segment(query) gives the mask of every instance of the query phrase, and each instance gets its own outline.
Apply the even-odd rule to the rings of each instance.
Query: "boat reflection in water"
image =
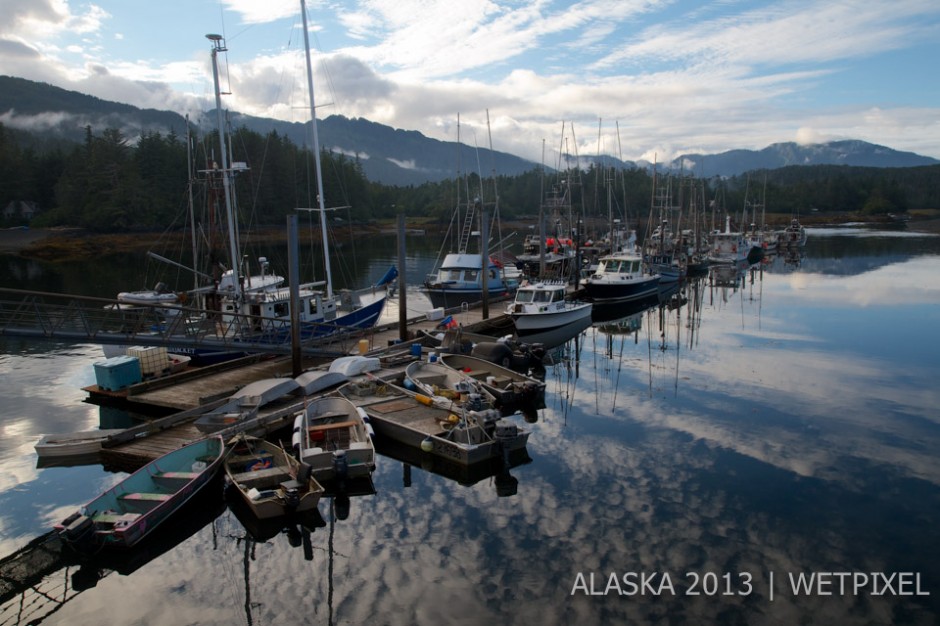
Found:
[[[128,550],[101,550],[97,552],[83,552],[75,549],[54,532],[49,532],[36,538],[12,554],[0,557],[0,577],[3,581],[0,591],[0,617],[6,618],[16,613],[15,623],[40,623],[84,592],[95,588],[100,581],[114,573],[124,576],[129,576],[173,550],[219,518],[226,508],[221,489],[221,481],[213,479],[199,497],[190,500],[178,510],[173,523],[162,525]],[[5,618],[2,623],[9,623]]]
[[[410,487],[412,467],[446,478],[466,487],[474,485],[486,479],[492,479],[498,497],[506,497],[516,495],[518,487],[518,480],[510,474],[510,469],[533,462],[525,448],[509,451],[501,458],[495,457],[483,462],[468,465],[451,462],[445,458],[423,452],[419,449],[395,441],[384,437],[378,437],[376,444],[381,454],[402,463],[402,480],[404,488]]]
[[[743,286],[745,275],[750,264],[744,261],[732,264],[725,264],[715,265],[710,269],[709,278],[710,285],[717,287],[736,288]]]
[[[333,480],[323,485],[327,489],[320,498],[329,502],[327,520],[323,517],[317,508],[273,518],[261,519],[254,515],[241,497],[229,497],[229,507],[244,528],[245,534],[234,539],[242,544],[243,554],[244,595],[244,608],[247,625],[255,622],[252,610],[265,604],[252,601],[251,563],[257,559],[257,546],[277,542],[278,535],[284,535],[291,550],[302,546],[304,561],[314,561],[313,533],[319,529],[329,527],[327,544],[329,557],[328,568],[328,585],[329,591],[327,601],[331,625],[334,608],[333,574],[335,552],[334,543],[335,522],[348,519],[351,508],[351,501],[354,497],[375,495],[376,491],[370,475],[343,480]]]
[[[531,344],[540,344],[544,347],[546,351],[550,351],[563,345],[578,335],[591,326],[592,318],[589,316],[566,325],[547,331],[525,334],[525,340]]]
[[[592,324],[603,331],[619,334],[628,334],[640,328],[639,320],[646,311],[659,305],[661,301],[661,294],[657,293],[642,299],[630,302],[595,306],[592,315]],[[678,288],[679,282],[668,283],[670,291]]]

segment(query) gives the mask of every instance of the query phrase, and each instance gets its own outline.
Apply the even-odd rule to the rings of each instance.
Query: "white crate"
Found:
[[[142,376],[153,376],[161,373],[170,366],[169,358],[165,347],[158,347],[152,346],[148,347],[136,346],[127,349],[127,355],[139,358]]]
[[[443,319],[444,315],[444,307],[439,307],[429,310],[426,315],[428,321],[435,321]]]

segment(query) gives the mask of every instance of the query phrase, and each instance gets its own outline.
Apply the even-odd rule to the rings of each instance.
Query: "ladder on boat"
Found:
[[[477,202],[468,203],[467,208],[466,215],[460,239],[458,250],[459,253],[463,254],[467,252],[468,245],[471,234],[476,211],[475,212]]]

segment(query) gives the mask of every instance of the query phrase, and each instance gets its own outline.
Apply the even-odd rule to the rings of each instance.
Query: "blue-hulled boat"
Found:
[[[73,545],[90,544],[99,546],[129,548],[138,543],[205,487],[216,474],[221,465],[225,450],[222,438],[217,436],[197,441],[172,451],[152,461],[104,492],[54,527],[64,541]]]

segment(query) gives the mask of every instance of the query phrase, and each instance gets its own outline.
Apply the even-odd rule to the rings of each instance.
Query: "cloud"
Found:
[[[227,9],[239,15],[243,24],[261,24],[275,21],[285,18],[295,18],[300,19],[300,9],[298,0],[265,0],[265,2],[258,2],[254,0],[222,0]],[[318,2],[308,2],[308,12],[311,6],[319,4]]]
[[[812,128],[806,127],[802,127],[797,130],[795,138],[796,143],[803,145],[808,145],[826,142],[844,138],[824,134]]]
[[[557,159],[561,124],[574,131],[564,141],[582,156],[596,154],[600,145],[629,159],[669,160],[685,152],[717,152],[734,148],[758,149],[784,140],[849,137],[940,157],[940,116],[927,99],[862,89],[867,95],[856,101],[833,87],[878,54],[935,45],[938,11],[932,2],[907,0],[887,5],[801,1],[755,5],[723,2],[690,8],[673,2],[650,0],[587,0],[562,6],[543,0],[502,3],[480,0],[457,3],[427,3],[416,0],[368,0],[336,6],[323,2],[310,2],[311,27],[329,46],[329,52],[314,55],[318,113],[363,118],[445,140],[454,140],[457,115],[462,116],[462,140],[507,151],[535,162],[543,161],[543,143],[550,151],[546,163]],[[92,5],[82,9],[59,2],[6,2],[9,18],[0,28],[0,48],[5,72],[140,106],[185,111],[214,105],[207,48],[196,43],[176,58],[120,57],[108,47],[102,27],[114,18]],[[306,120],[306,91],[295,0],[280,0],[262,5],[246,0],[225,0],[225,11],[236,14],[242,26],[235,55],[258,49],[260,54],[224,64],[225,107],[247,114],[296,121]],[[288,49],[275,48],[271,32],[292,27]],[[86,33],[78,39],[68,34],[69,27]],[[815,98],[838,99],[838,104],[820,103]],[[917,56],[929,58],[930,47]],[[127,31],[124,42],[136,39]]]

